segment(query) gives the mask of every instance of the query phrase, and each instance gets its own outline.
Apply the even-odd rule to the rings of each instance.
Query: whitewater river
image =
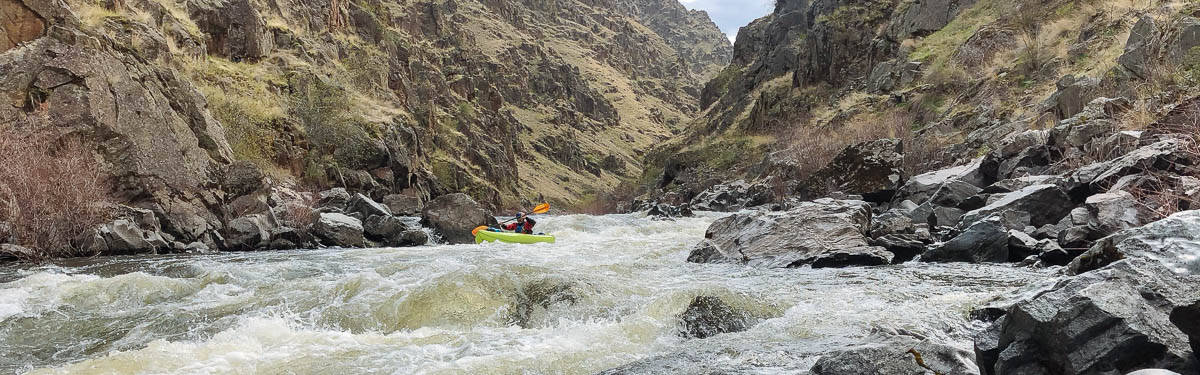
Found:
[[[652,221],[640,215],[543,217],[539,229],[558,235],[558,244],[522,245],[496,244],[404,248],[238,253],[211,255],[95,259],[24,268],[0,267],[0,373],[73,374],[589,374],[645,358],[684,352],[705,354],[712,366],[741,369],[748,373],[795,373],[807,369],[821,352],[861,342],[875,329],[895,329],[913,332],[969,349],[973,327],[966,317],[971,308],[994,296],[1047,277],[1049,272],[1001,266],[911,264],[876,268],[758,270],[735,265],[708,265],[685,263],[689,247],[700,240],[716,214],[676,221]],[[691,340],[680,338],[677,317],[696,295],[715,295],[753,315],[756,325],[744,332]]]

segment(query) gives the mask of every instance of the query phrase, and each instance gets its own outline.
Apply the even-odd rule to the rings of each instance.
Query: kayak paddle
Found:
[[[538,205],[532,210],[530,214],[542,214],[547,213],[550,209],[550,203],[543,203]],[[488,226],[480,226],[471,231],[473,235],[477,234],[479,231],[488,229]],[[501,224],[509,222],[517,219],[518,218],[513,218],[500,223]]]

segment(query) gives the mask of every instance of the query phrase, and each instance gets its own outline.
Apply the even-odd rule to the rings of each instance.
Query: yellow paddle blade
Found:
[[[549,211],[550,209],[550,204],[548,203],[542,203],[534,208],[532,211],[533,214],[543,214]]]
[[[486,226],[480,226],[472,230],[472,235],[477,235],[478,232],[484,230],[488,229],[488,227]]]

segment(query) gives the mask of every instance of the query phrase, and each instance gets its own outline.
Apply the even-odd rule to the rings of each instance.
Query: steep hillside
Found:
[[[911,175],[986,155],[1008,136],[1028,130],[1048,128],[1083,111],[1085,104],[1098,97],[1124,98],[1130,102],[1121,112],[1112,131],[1141,129],[1168,114],[1172,107],[1197,94],[1197,55],[1194,50],[1197,4],[1184,1],[1065,0],[970,1],[817,0],[777,2],[775,11],[740,30],[730,65],[706,85],[700,99],[704,110],[680,138],[649,153],[641,188],[655,199],[684,203],[716,183],[739,179],[756,180],[770,186],[778,197],[826,189],[813,175],[846,146],[879,138],[903,139],[906,174]]]
[[[267,194],[271,186],[289,186],[316,192],[338,186],[376,198],[419,203],[447,193],[464,192],[493,208],[515,208],[542,196],[563,206],[581,205],[640,173],[642,152],[672,135],[698,112],[701,86],[728,62],[733,48],[704,13],[690,12],[675,0],[602,1],[435,0],[431,1],[352,0],[0,0],[0,91],[8,104],[0,106],[0,133],[12,143],[4,155],[63,160],[55,149],[38,151],[20,147],[24,140],[96,151],[69,168],[98,170],[95,192],[111,192],[111,202],[150,210],[148,226],[169,236],[168,243],[202,242],[220,249],[226,224],[235,217],[280,204],[282,197]],[[35,171],[13,167],[12,174],[29,176],[27,192],[49,189]],[[18,199],[7,199],[2,222],[21,222]],[[44,209],[71,212],[63,203],[47,202]],[[266,175],[267,188],[257,182]]]

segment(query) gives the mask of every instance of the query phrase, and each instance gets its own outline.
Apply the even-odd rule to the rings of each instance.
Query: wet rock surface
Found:
[[[494,226],[498,223],[494,216],[466,194],[458,193],[441,196],[427,203],[422,215],[422,223],[438,231],[446,242],[454,244],[474,243],[474,237],[471,231],[475,228],[481,226]]]
[[[692,301],[680,316],[681,328],[680,334],[685,337],[701,339],[724,333],[740,332],[748,328],[748,315],[737,310],[723,301],[719,298],[710,296],[697,296]]]

